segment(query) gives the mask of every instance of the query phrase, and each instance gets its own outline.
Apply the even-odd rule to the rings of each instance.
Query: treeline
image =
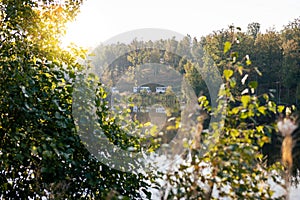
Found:
[[[178,40],[174,37],[169,39],[156,41],[141,41],[135,40],[128,44],[119,43],[108,45],[100,45],[95,49],[91,58],[95,72],[100,73],[106,70],[106,75],[110,74],[109,79],[112,84],[130,67],[135,67],[144,63],[157,63],[169,65],[185,76],[192,86],[197,96],[204,95],[209,96],[207,88],[199,69],[206,71],[212,66],[217,66],[220,72],[224,69],[227,55],[237,51],[241,55],[248,55],[251,62],[248,69],[249,81],[255,81],[259,83],[257,90],[257,94],[270,93],[276,103],[288,105],[293,104],[299,106],[300,90],[300,17],[289,23],[280,31],[271,28],[262,34],[259,23],[250,23],[246,31],[236,28],[240,31],[234,33],[235,27],[231,26],[226,29],[219,30],[199,39],[193,38],[189,35],[185,36],[182,40]],[[227,54],[224,54],[224,45],[226,41],[232,41],[240,44],[231,49]],[[238,55],[231,56],[238,58]]]

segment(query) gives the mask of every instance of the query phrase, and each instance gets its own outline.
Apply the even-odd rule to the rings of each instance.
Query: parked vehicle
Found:
[[[164,93],[165,93],[167,88],[168,87],[156,87],[156,93],[161,93],[159,94]]]
[[[143,93],[141,92],[151,93],[152,92],[150,88],[151,87],[133,87],[133,92],[136,93]]]

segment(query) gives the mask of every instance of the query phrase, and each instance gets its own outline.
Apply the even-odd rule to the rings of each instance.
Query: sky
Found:
[[[175,0],[153,0],[149,1],[141,0],[86,0],[83,5],[80,12],[75,21],[68,24],[67,34],[63,40],[64,44],[71,42],[84,47],[94,47],[102,43],[119,34],[137,29],[150,28],[166,29],[177,32],[183,35],[189,35],[199,38],[220,29],[225,28],[232,24],[241,27],[245,32],[249,23],[254,22],[260,23],[262,32],[273,27],[280,31],[289,22],[300,16],[300,4],[299,0],[254,0],[250,1],[236,0],[183,0],[179,1]]]

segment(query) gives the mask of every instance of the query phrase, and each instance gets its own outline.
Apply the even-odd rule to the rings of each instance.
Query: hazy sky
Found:
[[[149,1],[135,0],[87,0],[82,7],[81,12],[78,16],[76,21],[70,24],[65,41],[69,42],[72,41],[79,45],[87,47],[96,45],[109,39],[114,36],[124,32],[142,28],[157,28],[166,29],[178,32],[184,35],[188,34],[198,38],[210,33],[215,30],[226,28],[231,24],[242,27],[242,30],[246,30],[247,25],[252,22],[260,22],[262,32],[271,27],[274,27],[279,30],[290,21],[300,17],[300,5],[299,0],[254,0],[250,1],[236,0],[184,0],[180,1],[170,0],[153,0]]]

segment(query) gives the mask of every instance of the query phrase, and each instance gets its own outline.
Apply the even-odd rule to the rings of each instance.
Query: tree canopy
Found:
[[[1,75],[0,86],[0,167],[0,198],[9,199],[24,199],[31,198],[40,199],[44,197],[52,199],[61,199],[65,198],[72,199],[103,198],[107,196],[124,195],[131,198],[140,196],[139,190],[144,183],[140,175],[120,172],[100,163],[83,145],[77,133],[72,116],[72,96],[75,77],[82,72],[83,68],[77,61],[77,57],[85,55],[85,51],[72,46],[68,51],[60,48],[60,38],[65,32],[65,23],[73,19],[80,8],[82,1],[67,1],[63,4],[57,5],[54,1],[14,0],[2,0],[0,4],[0,71]]]

